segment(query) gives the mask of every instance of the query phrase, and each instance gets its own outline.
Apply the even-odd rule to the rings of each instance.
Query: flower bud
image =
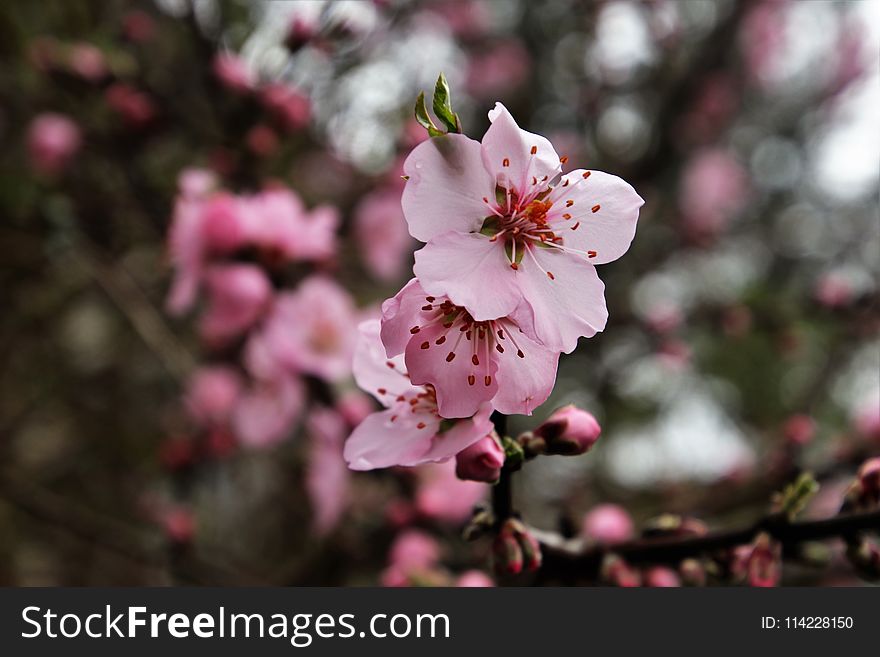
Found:
[[[460,479],[493,483],[499,479],[505,456],[504,451],[497,437],[493,432],[478,441],[459,453],[456,457],[456,476]]]
[[[645,586],[659,588],[672,588],[681,586],[681,580],[676,572],[670,568],[662,566],[655,566],[648,569],[644,574],[644,582]]]
[[[28,128],[27,145],[30,164],[38,173],[46,175],[55,175],[65,169],[80,147],[82,141],[80,129],[74,121],[64,115],[52,113],[46,113],[36,116]]]
[[[757,587],[774,587],[780,583],[782,565],[780,544],[765,533],[760,533],[751,546],[741,546],[735,549],[731,571],[736,578],[745,579],[750,586]]]
[[[535,436],[543,439],[546,443],[547,454],[573,455],[582,454],[588,451],[598,439],[602,429],[593,415],[572,405],[567,405],[557,410],[542,424],[534,432]]]
[[[496,535],[492,545],[493,565],[496,572],[500,575],[515,575],[520,573],[523,568],[523,552],[517,539],[513,532],[508,530],[506,526]]]
[[[582,529],[584,537],[605,545],[613,545],[627,541],[632,537],[634,530],[634,525],[628,513],[622,507],[612,504],[603,504],[595,507],[584,517]]]

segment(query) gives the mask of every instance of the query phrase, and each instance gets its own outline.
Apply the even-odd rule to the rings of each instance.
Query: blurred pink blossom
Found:
[[[482,571],[476,570],[471,570],[463,572],[456,580],[455,586],[465,588],[483,588],[494,587],[495,583],[490,576]]]
[[[274,115],[284,130],[293,131],[301,129],[308,125],[311,115],[311,104],[309,98],[294,87],[279,83],[272,83],[265,86],[260,93],[260,97],[267,110]]]
[[[823,306],[827,308],[838,308],[846,306],[853,300],[854,292],[851,282],[842,274],[834,272],[829,272],[821,276],[817,281],[814,293],[816,300]]]
[[[305,484],[313,509],[313,526],[318,536],[324,536],[336,527],[349,502],[350,473],[342,456],[344,442],[349,432],[347,422],[337,411],[324,407],[318,407],[310,412],[306,421],[306,427],[310,440],[307,470]]]
[[[440,558],[440,546],[434,538],[421,530],[409,529],[400,533],[395,539],[389,550],[389,564],[405,571],[416,569],[428,569],[437,564]]]
[[[243,384],[241,376],[235,369],[227,366],[205,366],[196,370],[189,378],[185,398],[187,410],[194,419],[206,426],[227,424],[241,394]]]
[[[334,254],[336,246],[336,230],[339,220],[338,211],[330,206],[320,206],[309,212],[295,193],[286,189],[270,189],[242,199],[243,222],[247,241],[266,251],[278,253],[286,260],[319,260],[328,258]]]
[[[256,323],[266,309],[272,294],[272,285],[262,269],[252,264],[213,265],[205,274],[205,281],[208,299],[207,307],[200,319],[199,330],[201,337],[211,346],[219,346],[240,335]]]
[[[788,418],[783,426],[782,432],[784,437],[789,444],[797,446],[803,446],[811,442],[816,433],[816,424],[812,417],[804,414],[797,414]]]
[[[290,434],[301,412],[305,399],[305,392],[300,381],[296,377],[286,376],[272,381],[255,382],[252,388],[245,392],[238,402],[233,418],[233,428],[240,443],[246,447],[263,448],[277,444]]]
[[[27,139],[27,145],[30,164],[38,173],[46,175],[56,175],[66,168],[79,149],[82,141],[80,129],[72,119],[64,115],[55,113],[44,113],[36,116],[31,122],[28,128]]]
[[[634,531],[634,525],[627,511],[620,506],[613,504],[600,504],[591,509],[585,516],[583,522],[583,533],[586,538],[602,544],[613,545],[624,542],[632,538]]]
[[[432,389],[413,385],[410,380],[401,354],[389,359],[379,338],[379,323],[376,319],[361,323],[353,364],[354,376],[359,386],[373,395],[387,409],[368,416],[354,431],[346,444],[344,455],[350,467],[356,470],[367,470],[398,465],[411,466],[448,459],[489,433],[492,427],[489,417],[492,409],[488,404],[481,405],[474,417],[451,422],[443,420],[438,413],[436,398]],[[455,479],[454,463],[450,462],[452,478]],[[444,490],[441,495],[448,496],[448,492]]]
[[[504,96],[519,88],[528,78],[531,68],[531,60],[528,51],[519,40],[510,38],[490,45],[485,50],[474,52],[469,59],[465,87],[471,95],[480,98],[488,98]]]
[[[410,264],[414,242],[409,235],[400,202],[400,191],[393,188],[385,188],[366,195],[354,210],[354,225],[355,235],[363,261],[368,271],[379,281],[394,281],[399,279],[406,265]]]
[[[157,28],[156,24],[151,15],[141,10],[133,10],[126,13],[123,19],[123,31],[126,37],[131,41],[137,43],[144,43],[150,41],[155,35]]]
[[[445,462],[420,466],[416,471],[418,484],[415,495],[415,510],[422,517],[454,525],[462,524],[470,518],[476,505],[484,500],[490,487],[483,483],[458,479],[455,473],[455,462],[450,460]]]
[[[355,427],[375,410],[375,405],[370,396],[358,390],[349,390],[340,395],[337,401],[336,408],[350,426]]]
[[[854,419],[854,425],[857,432],[861,437],[880,445],[880,403],[873,401],[863,405],[860,409],[856,411]]]
[[[246,143],[251,152],[257,156],[265,158],[274,154],[277,150],[279,146],[279,141],[277,136],[271,128],[263,124],[257,124],[250,129],[245,137]]]
[[[727,150],[719,148],[709,148],[698,151],[688,162],[683,172],[679,192],[679,206],[687,228],[700,236],[713,236],[724,230],[728,222],[746,204],[748,191],[748,179],[745,171]]]
[[[90,82],[97,82],[104,78],[108,72],[106,61],[103,52],[98,48],[92,44],[85,42],[81,42],[72,45],[68,55],[68,63],[72,72],[84,79]]]
[[[681,580],[678,574],[670,568],[661,566],[655,566],[650,568],[644,573],[643,582],[645,586],[658,588],[681,587]]]
[[[195,519],[190,509],[182,506],[174,506],[167,509],[160,511],[159,521],[162,528],[168,538],[175,543],[188,543],[192,540],[195,533]]]
[[[157,111],[155,104],[149,95],[125,83],[115,83],[105,91],[105,99],[109,107],[121,117],[126,125],[132,128],[140,128],[150,123],[155,118]]]
[[[213,62],[213,72],[221,84],[231,91],[240,94],[249,93],[255,86],[255,77],[241,57],[235,53],[224,51],[216,53]]]

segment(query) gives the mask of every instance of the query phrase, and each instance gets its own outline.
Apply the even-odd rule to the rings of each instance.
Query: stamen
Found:
[[[571,228],[571,230],[577,230],[580,224],[580,223],[578,220]]]
[[[427,340],[420,345],[420,348],[423,350],[427,350],[430,346],[430,344]]]
[[[419,422],[416,426],[417,426],[417,429],[424,429],[426,426],[427,425],[423,422]]]
[[[475,353],[472,357],[472,362],[475,366],[479,366],[480,362],[478,357]]]
[[[572,217],[572,215],[568,213],[565,213],[561,216],[566,220],[570,220]]]
[[[490,386],[492,381],[492,377],[490,375],[486,375],[484,378],[484,383],[486,387]]]
[[[592,250],[587,252],[589,258],[593,258],[597,256],[597,252]]]
[[[591,208],[591,210],[594,214],[595,213],[599,211],[601,206],[598,203]]]
[[[573,204],[574,206],[574,200],[569,199],[569,200],[566,201],[566,207],[571,207]]]
[[[391,369],[395,369],[395,366],[393,362],[391,361],[386,361],[386,366],[390,368]]]
[[[472,386],[475,385],[476,377],[472,374],[471,374],[467,376],[468,384]]]
[[[454,359],[456,355],[454,352],[450,352],[447,356],[446,358],[446,362],[450,362]]]
[[[379,395],[385,395],[387,392],[388,391],[384,388],[379,388],[378,387],[377,392]]]
[[[435,301],[435,297],[431,296],[430,296],[425,297],[425,298],[427,302],[432,303]]]
[[[567,163],[569,159],[568,156],[564,156],[560,157],[560,163],[564,165],[565,164]]]
[[[535,155],[537,152],[537,146],[532,146],[530,151],[531,155]]]
[[[435,342],[436,345],[442,345],[446,340],[446,336],[444,335],[442,336],[440,336]]]
[[[551,280],[555,280],[555,277],[552,272],[548,271],[547,270],[547,275]]]
[[[496,344],[495,347],[496,350],[500,353],[504,353],[504,349],[500,344]]]
[[[429,304],[422,307],[421,308],[422,311],[428,311],[433,310],[433,306],[430,304]]]
[[[524,358],[524,354],[521,349],[518,349],[517,354],[518,357],[523,358]]]
[[[504,158],[502,164],[504,167],[508,167],[510,166],[510,162],[509,158]]]
[[[415,334],[416,334],[420,331],[420,327],[419,326],[415,326],[410,329],[410,333],[414,335]]]
[[[585,171],[582,175],[583,179],[587,179],[591,175],[591,171]]]

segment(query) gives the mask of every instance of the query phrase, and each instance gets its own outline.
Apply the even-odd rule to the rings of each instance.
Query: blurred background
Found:
[[[356,326],[410,278],[413,249],[399,206],[401,160],[426,134],[411,118],[415,97],[445,72],[466,134],[480,139],[495,101],[503,101],[523,128],[546,135],[573,168],[599,169],[622,176],[646,199],[634,244],[624,258],[600,268],[611,316],[606,330],[561,359],[557,389],[533,417],[511,417],[513,433],[532,428],[559,405],[574,402],[600,419],[603,438],[586,456],[537,458],[516,475],[515,504],[536,527],[578,535],[590,511],[621,507],[636,528],[664,511],[699,518],[711,529],[746,525],[767,512],[772,494],[806,469],[823,485],[805,512],[808,517],[832,515],[861,461],[880,452],[880,219],[877,214],[880,167],[880,2],[475,0],[67,2],[5,2],[0,10],[0,308],[0,585],[244,584],[313,585],[490,584],[487,540],[464,542],[460,530],[489,486],[456,481],[452,464],[352,474],[341,459],[342,441],[374,405],[350,380],[350,356]],[[856,583],[834,543],[824,568],[786,561],[784,584]],[[242,238],[228,223],[242,214],[262,228]]]

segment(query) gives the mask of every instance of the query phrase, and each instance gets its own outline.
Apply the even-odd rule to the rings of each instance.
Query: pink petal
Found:
[[[241,398],[233,417],[233,426],[240,443],[250,447],[266,447],[276,444],[289,435],[302,409],[305,394],[300,380],[290,377],[272,384],[261,384]]]
[[[585,170],[577,169],[565,175],[549,197],[555,204],[548,216],[558,234],[563,237],[564,245],[588,253],[580,254],[594,264],[603,264],[617,259],[627,251],[635,235],[640,207],[645,203],[631,186],[620,178],[600,171],[591,171],[586,179],[582,178]],[[566,179],[569,183],[568,187],[560,187]],[[570,215],[570,219],[562,220],[562,214]],[[573,205],[567,206],[567,201],[573,201]],[[589,252],[596,252],[590,259]]]
[[[420,308],[426,305],[426,294],[417,279],[413,278],[392,298],[385,301],[382,306],[381,341],[385,347],[386,353],[390,356],[402,354],[413,335],[410,330],[421,320]]]
[[[513,349],[502,341],[505,352],[497,355],[498,367],[497,375],[498,383],[498,391],[492,402],[495,409],[504,414],[522,414],[529,415],[548,398],[555,385],[559,353],[543,346],[527,337],[523,332],[515,336],[516,343],[525,356],[521,359]]]
[[[495,108],[489,112],[489,118],[492,123],[482,140],[482,161],[485,168],[498,183],[524,193],[531,186],[533,177],[540,181],[546,176],[545,184],[556,176],[561,170],[560,158],[549,141],[544,137],[520,129],[510,113],[501,103],[496,103]]]
[[[444,418],[471,417],[484,402],[490,401],[499,389],[496,376],[497,364],[491,354],[473,352],[476,339],[467,340],[466,335],[455,328],[449,330],[438,324],[422,330],[410,340],[405,352],[407,368],[413,384],[419,385],[430,384],[435,388],[439,413]],[[448,333],[447,341],[440,345],[436,345],[436,339]],[[447,359],[454,349],[456,356],[451,360]],[[477,366],[472,359],[475,355],[478,360]],[[489,382],[486,386],[486,376]]]
[[[342,416],[335,411],[320,407],[310,413],[307,423],[307,427],[311,441],[305,485],[313,508],[313,525],[318,535],[325,535],[336,527],[349,502],[350,473],[342,457],[343,446],[347,433],[347,425]]]
[[[407,377],[402,353],[390,359],[386,357],[385,348],[380,339],[380,321],[375,319],[362,322],[359,326],[359,335],[354,352],[353,369],[354,377],[359,387],[373,395],[378,401],[387,407],[391,405],[391,401],[400,395],[411,396],[416,390]]]
[[[374,413],[366,418],[354,431],[346,443],[344,450],[344,458],[352,470],[366,470],[389,467],[396,465],[412,466],[428,461],[424,457],[431,449],[433,440],[439,428],[441,419],[433,414],[411,412],[409,404],[402,402],[385,411]]]
[[[591,264],[577,256],[548,248],[533,247],[524,257],[523,264],[517,274],[519,284],[532,312],[524,305],[519,307],[512,317],[522,329],[549,349],[569,353],[575,348],[579,337],[591,337],[604,328],[608,317],[604,296],[604,285]],[[545,271],[554,274],[552,281]]]
[[[423,456],[423,461],[440,462],[452,457],[487,435],[493,430],[493,425],[489,418],[492,412],[492,405],[483,403],[472,418],[458,420],[451,428],[435,437],[430,449]]]
[[[464,306],[476,321],[487,320],[507,316],[517,307],[522,295],[518,287],[516,278],[500,242],[490,242],[488,237],[475,233],[460,233],[450,232],[433,239],[416,253],[414,271],[425,291],[433,295],[446,295],[457,305]]]
[[[457,133],[425,140],[413,150],[404,163],[404,173],[409,176],[402,197],[402,205],[411,236],[426,242],[436,236],[451,230],[466,232],[478,229],[486,216],[491,213],[482,199],[494,196],[494,181],[482,166],[480,143]]]

